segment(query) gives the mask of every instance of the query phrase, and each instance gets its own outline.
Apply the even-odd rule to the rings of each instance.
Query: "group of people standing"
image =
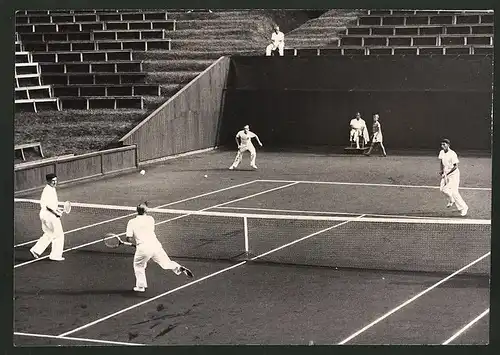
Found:
[[[356,144],[356,149],[360,149],[366,145],[370,140],[370,138],[366,124],[366,123],[361,117],[361,115],[358,111],[355,118],[350,121],[350,141],[352,145]],[[375,113],[373,116],[373,120],[372,133],[371,144],[368,151],[363,154],[369,156],[374,148],[379,148],[381,151],[383,157],[387,156],[385,148],[383,144],[383,137],[381,124],[379,120],[379,114]]]

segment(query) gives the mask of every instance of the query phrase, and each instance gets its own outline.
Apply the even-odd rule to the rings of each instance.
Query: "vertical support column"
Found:
[[[245,217],[243,217],[244,223],[244,229],[245,247],[245,252],[247,256],[249,253],[249,248],[248,231],[248,219],[245,215]]]

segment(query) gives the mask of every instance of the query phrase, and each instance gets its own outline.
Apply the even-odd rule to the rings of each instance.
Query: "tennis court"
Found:
[[[134,173],[57,189],[59,200],[73,202],[73,211],[62,218],[65,232],[65,262],[57,263],[43,258],[33,261],[28,250],[40,235],[38,193],[25,196],[15,202],[15,248],[14,341],[17,346],[46,345],[107,345],[312,344],[487,344],[489,340],[489,294],[491,187],[491,158],[460,152],[461,192],[470,209],[466,218],[445,207],[445,200],[438,188],[438,159],[431,155],[393,155],[386,158],[346,156],[316,152],[259,152],[257,159],[259,170],[246,169],[246,159],[237,171],[226,170],[234,157],[234,151],[217,150],[146,167],[146,175]],[[196,274],[193,280],[164,271],[152,263],[147,270],[148,292],[138,294],[132,291],[135,281],[132,266],[133,248],[124,246],[110,251],[101,240],[107,232],[123,233],[127,222],[134,214],[134,206],[145,200],[149,201],[158,237],[171,257],[190,268]]]

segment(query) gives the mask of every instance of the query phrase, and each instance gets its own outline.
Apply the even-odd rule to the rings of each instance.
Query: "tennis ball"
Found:
[[[145,170],[141,170],[140,173],[141,175],[145,175]]]
[[[206,178],[209,176],[205,175],[203,176]]]

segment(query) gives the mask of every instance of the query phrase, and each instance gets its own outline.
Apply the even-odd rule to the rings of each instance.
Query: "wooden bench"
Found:
[[[16,85],[16,87],[25,87],[36,86],[40,86],[42,85],[41,80],[41,78],[39,74],[24,74],[22,75],[15,75]]]
[[[134,39],[139,40],[152,39],[165,39],[165,30],[161,29],[143,30],[136,29],[128,30],[108,30],[101,31],[95,31],[92,33],[93,37],[93,40],[117,40]]]
[[[475,24],[477,25],[448,25],[444,26],[434,25],[406,26],[381,26],[377,25],[371,26],[357,26],[349,27],[339,32],[339,35],[431,35],[454,34],[494,34],[494,29],[493,25]]]
[[[40,73],[40,68],[38,64],[39,63],[15,63],[15,75],[19,76],[20,75],[30,74],[35,75],[39,75]]]
[[[27,42],[29,41],[23,42],[22,46],[26,51],[35,52],[81,51],[118,50],[129,50],[147,51],[153,49],[158,49],[171,50],[171,39],[146,39],[142,40],[138,39],[133,39],[131,40],[122,40],[84,41],[60,42]]]
[[[55,73],[45,74],[42,76],[44,84],[49,85],[62,85],[83,84],[87,85],[98,84],[122,84],[142,82],[146,75],[146,73],[140,72],[136,73],[130,72],[125,73]]]
[[[95,62],[99,61],[103,62],[110,61],[133,61],[133,54],[132,50],[100,50],[98,51],[77,51],[55,52],[35,52],[31,54],[33,61],[46,63],[53,62],[51,63],[66,62],[83,62],[90,61]]]
[[[491,13],[492,10],[457,10],[452,9],[440,10],[421,10],[417,9],[413,10],[409,10],[387,9],[374,9],[372,10],[367,10],[367,15],[389,15],[412,14],[433,14],[460,13],[464,14],[471,13]]]
[[[153,20],[149,21],[125,21],[127,22],[119,21],[110,21],[106,22],[106,30],[126,30],[149,29],[162,29],[172,31],[176,31],[176,20]]]
[[[26,143],[17,145],[14,146],[15,153],[19,151],[24,162],[26,160],[25,155],[24,153],[25,149],[32,149],[36,151],[38,150],[39,153],[42,158],[44,158],[42,147],[40,142],[34,142],[30,143]]]
[[[15,100],[32,99],[44,98],[48,98],[52,97],[52,91],[51,86],[47,85],[42,86],[22,87],[15,88]]]
[[[59,160],[70,158],[75,156],[75,154],[71,153],[72,154],[68,154],[57,156],[39,159],[35,161],[25,162],[16,163],[14,168],[24,168],[32,166],[39,166],[40,163],[44,163],[55,162]]]
[[[123,97],[107,96],[102,97],[59,97],[63,109],[81,109],[85,110],[94,109],[144,109],[144,101],[142,96],[127,96]]]
[[[100,73],[98,72],[113,73],[142,72],[142,61],[131,61],[121,62],[108,61],[106,62],[90,62],[68,63],[40,63],[42,73]]]
[[[114,85],[110,84],[92,85],[54,85],[53,89],[54,91],[54,95],[58,97],[65,96],[67,97],[72,96],[76,97],[83,96],[139,96],[143,95],[154,96],[161,96],[161,87],[157,84],[136,84],[132,83],[130,84]]]
[[[362,55],[447,55],[466,54],[471,55],[475,54],[486,55],[493,55],[494,47],[489,45],[466,45],[468,46],[457,45],[425,46],[420,46],[349,46],[317,48],[285,48],[285,56],[327,56]]]
[[[416,13],[418,14],[406,15],[378,15],[360,16],[357,20],[357,25],[387,25],[391,26],[396,25],[430,25],[467,24],[480,24],[493,23],[494,19],[494,15],[489,13],[473,14],[448,14],[443,13],[432,15]]]
[[[44,42],[54,42],[59,41],[63,42],[68,41],[88,41],[93,40],[92,33],[89,29],[88,31],[68,32],[58,32],[24,33],[20,33],[19,35],[22,41],[26,41],[37,42],[35,41]]]
[[[15,52],[15,63],[28,63],[32,62],[32,57],[30,52]]]
[[[28,106],[35,113],[41,110],[55,110],[60,111],[61,109],[60,100],[57,98],[36,98],[34,99],[25,99],[15,100],[16,109],[24,109]]]
[[[75,32],[86,31],[103,30],[106,28],[105,23],[101,22],[79,22],[75,23],[69,23],[47,24],[36,23],[32,24],[16,24],[16,31],[21,34],[46,33],[52,33]]]

